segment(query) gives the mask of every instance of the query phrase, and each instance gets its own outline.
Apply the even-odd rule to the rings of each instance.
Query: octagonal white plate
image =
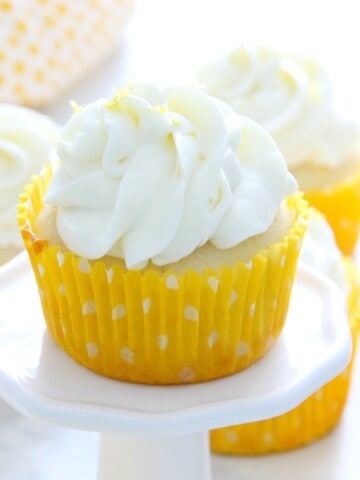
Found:
[[[218,380],[197,385],[158,387],[129,384],[101,377],[83,368],[56,347],[46,333],[43,317],[33,276],[25,257],[21,256],[11,269],[0,271],[0,387],[5,400],[24,414],[74,428],[113,432],[161,434],[199,432],[229,424],[259,420],[283,413],[297,405],[310,394],[344,369],[350,357],[351,343],[343,296],[337,288],[302,265],[296,280],[287,321],[282,335],[267,356],[243,372]]]

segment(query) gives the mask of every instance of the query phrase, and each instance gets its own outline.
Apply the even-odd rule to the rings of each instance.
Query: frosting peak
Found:
[[[296,191],[296,184],[273,140],[254,122],[238,116],[225,104],[198,90],[186,87],[170,87],[161,89],[153,85],[138,85],[117,93],[113,98],[99,100],[78,111],[64,128],[59,148],[61,163],[48,190],[45,200],[57,207],[57,230],[66,246],[77,254],[89,258],[99,258],[107,254],[124,258],[128,268],[142,268],[149,260],[158,265],[172,263],[188,255],[209,240],[219,248],[229,248],[252,236],[265,231],[271,224],[283,198]]]

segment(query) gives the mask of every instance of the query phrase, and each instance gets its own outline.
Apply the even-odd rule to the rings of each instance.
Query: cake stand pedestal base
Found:
[[[349,361],[351,352],[351,340],[343,295],[335,286],[303,267],[299,269],[293,290],[287,321],[280,338],[265,357],[244,371],[231,376],[199,384],[187,385],[157,386],[133,384],[112,380],[95,374],[77,364],[51,341],[46,331],[32,273],[27,263],[20,259],[13,268],[0,271],[0,304],[2,308],[0,316],[0,389],[4,400],[25,415],[60,425],[83,430],[103,432],[98,474],[98,480],[211,480],[207,430],[229,425],[255,421],[279,415],[293,408],[343,370]]]
[[[166,479],[177,480],[211,480],[210,465],[210,459],[207,433],[193,433],[195,434],[152,437],[148,436],[117,434],[102,434],[99,463],[98,480],[150,480]]]

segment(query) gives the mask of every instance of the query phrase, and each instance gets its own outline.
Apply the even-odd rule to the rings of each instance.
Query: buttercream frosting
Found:
[[[22,248],[22,241],[18,229],[16,218],[16,209],[20,194],[25,184],[29,182],[32,175],[39,173],[43,165],[51,160],[55,155],[55,150],[58,139],[58,127],[46,116],[26,108],[7,104],[0,104],[0,248],[14,247]]]
[[[286,160],[290,169],[309,162],[325,167],[335,167],[345,161],[354,150],[358,139],[358,128],[355,123],[343,120],[336,115],[333,108],[331,85],[328,76],[322,67],[312,60],[299,56],[282,53],[268,48],[243,46],[206,65],[199,70],[197,77],[205,91],[225,101],[240,114],[252,118],[266,128],[276,141]]]
[[[300,254],[300,259],[309,266],[313,268],[333,281],[346,293],[347,287],[345,273],[341,254],[337,246],[332,229],[321,214],[314,209],[310,209],[308,220],[307,229],[303,241],[302,248]]]
[[[56,171],[45,198],[46,202],[57,208],[57,231],[65,245],[76,254],[91,259],[110,255],[124,258],[127,268],[143,268],[150,259],[156,265],[164,265],[180,260],[208,241],[221,249],[233,247],[249,237],[265,231],[271,224],[283,199],[296,191],[296,182],[288,171],[284,160],[272,138],[253,121],[239,116],[227,105],[194,88],[179,86],[163,88],[152,85],[136,85],[119,92],[112,99],[101,99],[83,108],[77,108],[73,116],[63,129],[59,146],[60,166]]]

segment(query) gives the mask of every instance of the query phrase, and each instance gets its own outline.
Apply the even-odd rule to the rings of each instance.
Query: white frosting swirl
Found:
[[[308,162],[331,167],[342,163],[355,148],[358,136],[358,129],[356,125],[337,118],[332,110],[332,96],[329,78],[322,68],[311,60],[298,56],[280,53],[269,49],[258,47],[249,48],[244,46],[214,61],[200,69],[197,76],[206,92],[225,101],[240,114],[252,118],[266,128],[276,141],[286,160],[290,169]]]
[[[62,240],[69,249],[81,256],[92,259],[101,257],[107,254],[124,258],[128,268],[142,268],[150,258],[155,265],[169,264],[186,256],[209,240],[220,249],[229,248],[252,236],[265,231],[271,224],[283,198],[296,191],[296,184],[273,140],[262,128],[252,121],[238,116],[225,104],[198,90],[185,87],[160,88],[150,85],[139,85],[118,93],[113,99],[96,101],[74,115],[63,130],[59,150],[62,165],[56,172],[45,199],[49,203],[57,206],[57,230]]]
[[[55,153],[55,149],[58,138],[58,127],[44,115],[23,107],[5,104],[0,104],[0,248],[15,247],[20,248],[22,244],[16,219],[16,208],[19,200],[19,196],[23,189],[24,185],[30,181],[32,175],[39,173],[43,165],[50,160]]]
[[[347,284],[341,254],[337,246],[332,229],[321,214],[314,209],[310,209],[307,227],[307,231],[304,237],[300,258],[303,262],[329,278],[333,281],[345,292],[347,291]]]

